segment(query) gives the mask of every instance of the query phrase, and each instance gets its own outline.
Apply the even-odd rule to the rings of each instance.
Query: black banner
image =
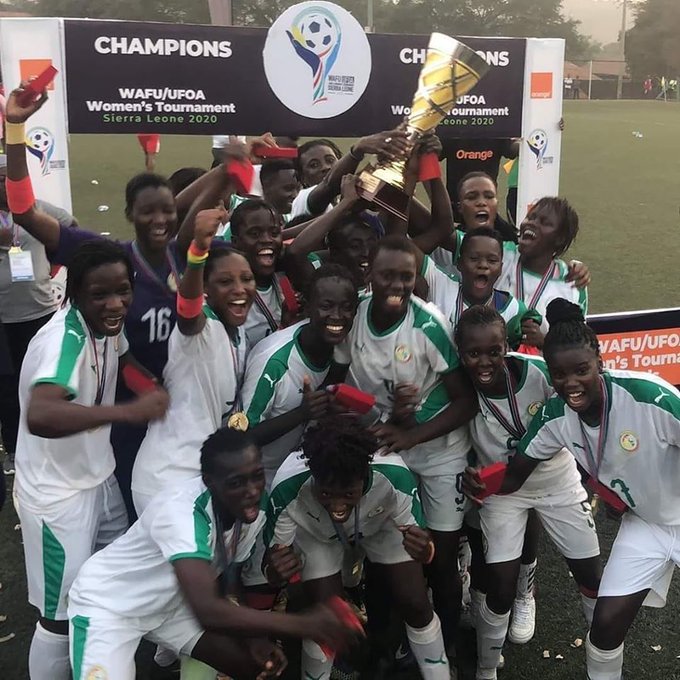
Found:
[[[270,87],[262,61],[267,31],[263,29],[129,22],[64,20],[65,25],[65,62],[67,86],[69,129],[72,133],[255,134],[270,130],[276,134],[350,137],[363,135],[396,126],[408,112],[428,41],[428,36],[390,35],[368,35],[372,62],[368,86],[351,109],[332,117],[316,119],[297,114],[280,102]],[[493,67],[476,88],[458,102],[452,114],[439,129],[439,136],[485,138],[521,136],[525,40],[465,37],[460,40],[481,53]]]

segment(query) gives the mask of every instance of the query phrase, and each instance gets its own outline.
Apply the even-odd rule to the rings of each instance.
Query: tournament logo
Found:
[[[537,166],[537,170],[541,170],[545,164],[552,163],[553,159],[552,157],[546,157],[545,154],[548,147],[548,135],[543,129],[537,129],[532,131],[527,139],[527,143],[532,153],[536,156]]]
[[[277,97],[288,109],[305,117],[320,119],[336,116],[350,109],[362,96],[367,86],[371,70],[371,53],[367,38],[360,24],[343,8],[327,2],[306,2],[291,7],[282,14],[269,30],[263,53],[265,73],[270,86]]]
[[[402,363],[406,363],[410,361],[412,355],[410,349],[405,345],[400,345],[395,348],[394,356],[396,360]]]
[[[625,450],[626,452],[631,453],[635,452],[639,447],[639,440],[637,436],[634,432],[630,431],[625,431],[621,433],[619,440],[621,448]]]
[[[53,134],[47,129],[43,127],[34,127],[27,132],[25,141],[27,150],[39,160],[42,174],[44,176],[50,174],[50,163],[54,150],[55,142]]]

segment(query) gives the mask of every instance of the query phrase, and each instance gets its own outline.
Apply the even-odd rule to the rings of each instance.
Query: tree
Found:
[[[626,34],[626,57],[633,79],[643,79],[650,75],[676,77],[680,74],[680,41],[677,33],[680,28],[680,2],[676,0],[646,0],[635,7],[635,24]]]

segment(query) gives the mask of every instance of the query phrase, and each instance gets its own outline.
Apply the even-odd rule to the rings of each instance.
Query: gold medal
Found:
[[[169,289],[172,293],[176,293],[178,289],[177,280],[174,272],[171,272],[168,277],[166,283]]]
[[[247,432],[249,425],[249,420],[244,412],[236,412],[229,416],[227,423],[228,428],[243,432]]]

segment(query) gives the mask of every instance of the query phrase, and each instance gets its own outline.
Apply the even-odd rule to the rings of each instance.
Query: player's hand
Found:
[[[412,151],[413,145],[409,139],[406,130],[395,129],[381,132],[361,138],[354,146],[355,153],[365,154],[375,154],[382,160],[390,161],[404,159],[408,157]]]
[[[522,343],[541,349],[543,345],[544,337],[539,325],[534,319],[522,319],[521,325],[522,339]]]
[[[278,148],[279,146],[271,132],[267,132],[249,140],[246,145],[246,149],[250,157],[258,162],[262,162],[262,157],[258,156],[258,147]]]
[[[23,106],[18,102],[18,95],[23,92],[28,85],[29,81],[22,81],[19,87],[11,92],[6,102],[5,115],[7,122],[14,123],[23,123],[44,105],[48,98],[46,89],[34,100]]]
[[[587,287],[591,282],[591,274],[588,266],[579,260],[571,260],[568,265],[568,271],[566,281],[573,283],[576,288],[583,289]]]
[[[169,404],[169,394],[164,388],[158,388],[140,395],[128,404],[128,413],[127,422],[141,424],[162,418],[167,411]]]
[[[195,218],[193,239],[200,250],[209,250],[213,239],[225,216],[225,211],[223,205],[222,208],[216,208],[203,210],[198,213]]]
[[[325,605],[317,605],[310,611],[301,615],[303,632],[302,637],[311,639],[321,646],[326,646],[337,651],[347,648],[358,639],[358,631],[340,620],[333,610]]]
[[[371,432],[376,436],[381,447],[380,454],[384,455],[410,449],[418,443],[415,439],[412,433],[412,429],[406,429],[390,423],[379,423],[370,428]]]
[[[265,575],[268,581],[271,585],[280,586],[290,581],[295,574],[299,574],[303,567],[302,563],[299,557],[290,546],[281,546],[277,545],[270,549],[267,554],[267,560],[265,570]]]
[[[311,381],[308,375],[305,375],[303,379],[303,404],[307,421],[321,418],[327,414],[331,396],[325,389],[313,390],[311,386]]]
[[[418,154],[420,155],[432,153],[436,154],[441,159],[443,152],[443,146],[438,136],[433,131],[424,135],[420,140],[418,146]]]
[[[394,398],[392,410],[392,419],[396,422],[401,422],[412,418],[420,401],[420,392],[418,386],[411,383],[400,383],[395,386],[394,393]]]
[[[425,564],[429,563],[433,557],[434,549],[432,540],[428,531],[415,525],[403,525],[398,527],[403,536],[402,544],[407,553],[416,561]]]
[[[486,490],[486,486],[481,480],[479,474],[481,468],[476,468],[467,466],[464,472],[462,480],[462,489],[464,494],[474,502],[480,506],[483,502],[479,497]]]
[[[351,174],[345,174],[341,181],[341,200],[347,205],[353,205],[361,199],[358,193],[359,179],[357,175]]]
[[[249,653],[257,665],[263,669],[257,676],[255,680],[265,680],[268,678],[275,678],[280,676],[287,666],[287,660],[281,648],[276,644],[265,638],[254,638],[246,641]]]

